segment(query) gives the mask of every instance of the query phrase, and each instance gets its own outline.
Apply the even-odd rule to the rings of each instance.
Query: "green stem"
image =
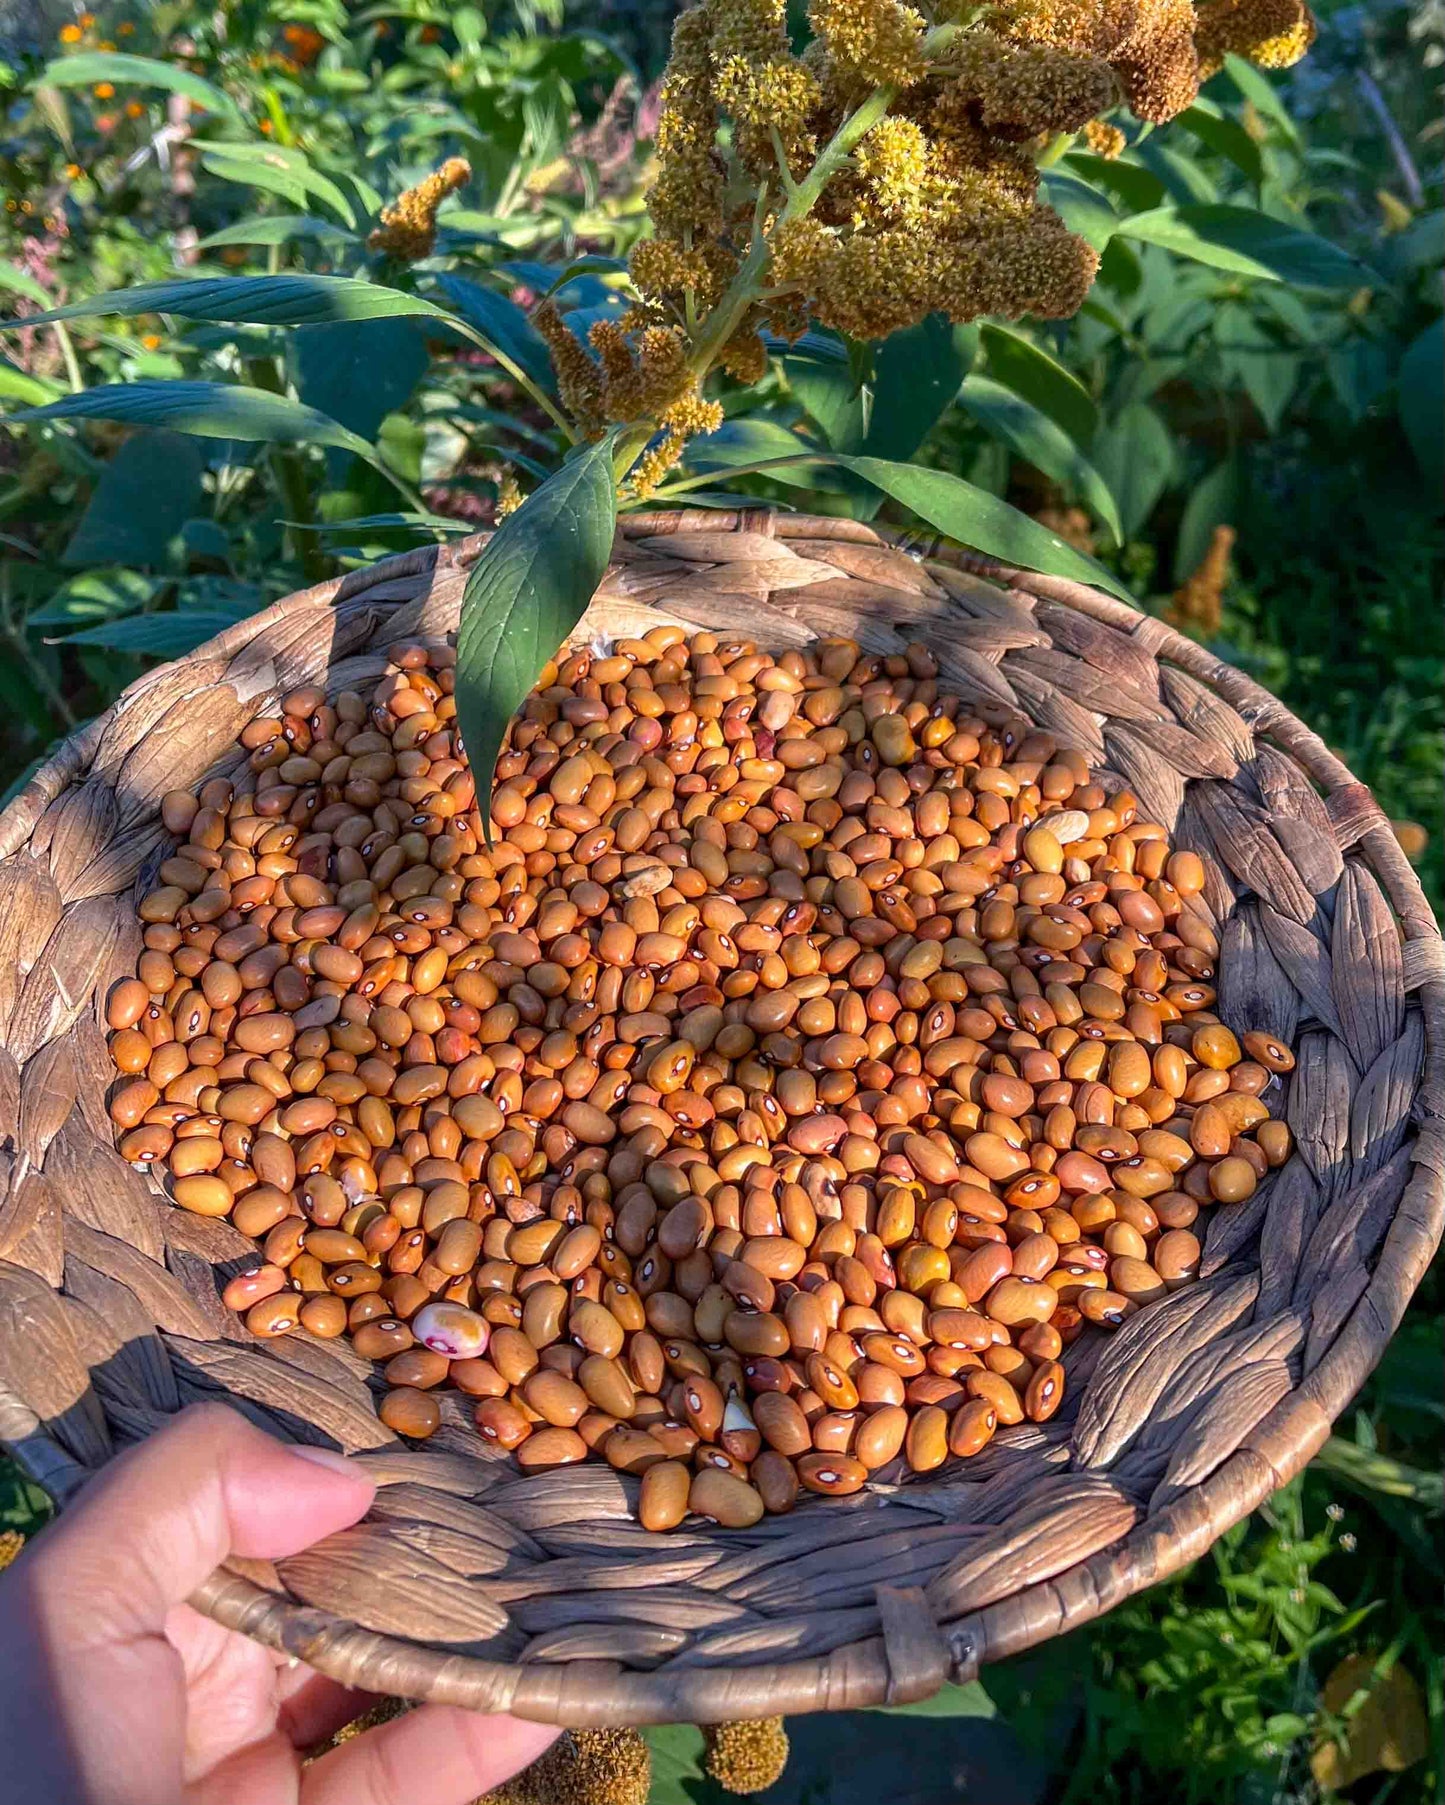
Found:
[[[308,581],[314,583],[330,575],[330,561],[320,545],[314,530],[316,516],[303,462],[295,446],[278,444],[270,447],[269,458],[290,524],[287,531],[294,552]],[[275,394],[285,394],[285,384],[279,367],[270,359],[247,360],[247,375],[256,386]]]
[[[487,352],[516,384],[524,390],[566,436],[570,444],[578,442],[578,434],[566,416],[544,391],[528,376],[524,370],[491,340],[455,316],[449,314],[446,321],[449,326]]]
[[[85,386],[76,354],[73,340],[64,322],[55,322],[54,329],[56,337],[71,387],[72,393],[80,393]]]

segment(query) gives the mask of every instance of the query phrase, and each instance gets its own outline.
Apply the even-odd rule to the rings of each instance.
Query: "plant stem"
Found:
[[[315,515],[303,462],[295,446],[278,444],[270,447],[269,459],[290,523],[286,532],[308,582],[318,582],[330,574],[330,561],[317,540],[314,529]],[[270,359],[247,360],[247,375],[256,386],[275,394],[285,394],[285,383],[278,366]]]
[[[780,156],[786,199],[776,225],[792,224],[806,217],[817,204],[829,180],[847,160],[861,139],[885,116],[899,91],[895,86],[879,87],[842,122],[801,181],[792,181]],[[747,312],[764,291],[763,278],[771,252],[760,226],[755,227],[749,251],[725,293],[704,319],[687,365],[700,386]],[[614,458],[614,473],[619,487],[653,435],[654,426],[646,423],[629,428],[621,437]],[[921,50],[925,58],[939,52],[966,27],[967,21],[938,26],[925,37]]]
[[[54,330],[72,392],[78,394],[83,390],[84,384],[72,338],[64,322],[55,322]]]

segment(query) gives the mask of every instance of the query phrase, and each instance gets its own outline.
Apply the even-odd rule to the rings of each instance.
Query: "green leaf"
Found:
[[[303,153],[293,148],[265,142],[208,142],[195,140],[205,167],[218,178],[280,194],[300,206],[308,193],[328,205],[348,227],[356,227],[356,214],[349,200],[336,184],[313,168]]]
[[[1234,522],[1238,513],[1241,477],[1237,460],[1229,457],[1204,477],[1194,488],[1185,507],[1177,536],[1174,565],[1174,580],[1181,584],[1197,569],[1208,549],[1216,525]]]
[[[1402,357],[1398,375],[1398,408],[1401,425],[1437,503],[1445,473],[1445,451],[1442,447],[1442,417],[1445,413],[1445,369],[1442,365],[1442,328],[1438,318],[1415,338]]]
[[[145,607],[162,587],[162,579],[145,575],[130,569],[89,571],[71,578],[41,607],[29,613],[25,619],[26,630],[69,629],[121,617]]]
[[[386,415],[405,405],[430,364],[421,329],[407,318],[372,318],[339,325],[302,326],[293,339],[297,391],[302,401],[367,439],[373,439]]]
[[[786,484],[810,489],[818,487],[816,471],[837,460],[825,450],[809,443],[793,431],[765,417],[748,417],[724,422],[714,433],[689,441],[684,459],[688,469],[699,472],[733,471],[742,474],[775,460],[790,460],[764,472],[769,478]]]
[[[1005,563],[1094,585],[1126,601],[1133,601],[1128,591],[1110,572],[1013,507],[960,478],[938,470],[918,468],[867,457],[838,457],[837,462],[869,481],[950,538]]]
[[[930,1698],[910,1704],[874,1707],[878,1715],[932,1718],[972,1718],[991,1719],[998,1716],[997,1709],[981,1682],[975,1680],[962,1685],[946,1684]]]
[[[204,250],[236,245],[272,246],[284,244],[300,238],[313,238],[324,243],[359,243],[356,234],[330,221],[306,214],[284,215],[258,216],[222,229],[199,241],[198,248]]]
[[[11,423],[73,418],[107,419],[138,426],[165,427],[203,437],[272,443],[306,442],[343,448],[370,459],[374,454],[371,445],[318,411],[290,398],[254,388],[200,381],[106,385],[6,416]]]
[[[1264,173],[1260,147],[1241,124],[1208,99],[1201,98],[1177,117],[1176,123],[1190,131],[1212,150],[1234,164],[1256,187],[1262,182]]]
[[[1237,54],[1229,52],[1225,59],[1225,70],[1243,99],[1249,102],[1277,128],[1287,143],[1297,147],[1299,143],[1298,132],[1293,120],[1273,81],[1262,71]]]
[[[87,87],[106,81],[119,85],[158,88],[183,95],[210,111],[239,120],[238,108],[226,93],[190,71],[175,64],[128,53],[88,51],[51,60],[32,86]]]
[[[1092,446],[1093,462],[1117,500],[1124,533],[1131,538],[1139,534],[1174,472],[1174,446],[1167,428],[1155,409],[1140,400],[1125,407],[1114,422],[1099,429]]]
[[[1118,545],[1123,535],[1116,502],[1103,478],[1066,432],[1055,421],[1009,389],[987,377],[972,375],[960,386],[959,403],[987,431],[1007,443],[1018,456],[1084,500]]]
[[[205,322],[273,326],[319,325],[409,315],[447,319],[445,311],[425,299],[388,286],[345,277],[304,274],[182,279],[149,283],[97,295],[6,325],[15,327],[76,318],[163,313]]]
[[[523,309],[508,298],[467,279],[449,274],[437,277],[437,286],[464,320],[507,356],[547,393],[555,393],[555,376],[547,346]]]
[[[1082,447],[1088,447],[1098,424],[1097,406],[1077,376],[1016,330],[990,321],[983,326],[982,338],[988,373],[1056,422]]]
[[[21,370],[7,359],[0,357],[0,397],[18,400],[30,405],[41,405],[63,391],[61,384],[33,376]]]
[[[1166,143],[1154,136],[1137,144],[1136,153],[1142,165],[1157,177],[1170,200],[1179,205],[1216,204],[1220,197],[1218,185],[1196,159],[1181,148],[1177,140]]]
[[[113,651],[161,657],[176,657],[186,653],[235,624],[236,617],[230,613],[211,613],[189,610],[136,615],[89,628],[68,636],[66,646],[88,645],[103,647]]]
[[[1102,251],[1120,225],[1119,217],[1106,195],[1077,176],[1055,167],[1044,172],[1042,183],[1044,200],[1060,215],[1068,229],[1081,237],[1097,251]]]
[[[696,1805],[697,1791],[709,1785],[702,1765],[704,1746],[702,1730],[692,1725],[648,1726],[642,1733],[650,1749],[652,1761],[652,1780],[647,1805]]]
[[[1255,210],[1227,205],[1193,205],[1160,208],[1124,221],[1117,230],[1121,236],[1156,245],[1204,264],[1238,274],[1310,287],[1351,290],[1380,283],[1378,275],[1351,255],[1321,237],[1291,226]]]
[[[1226,373],[1238,378],[1271,433],[1277,432],[1298,378],[1301,359],[1244,308],[1231,303],[1218,308],[1214,321],[1214,338]]]
[[[865,394],[853,370],[849,366],[803,359],[784,358],[782,362],[790,391],[816,425],[829,449],[840,451],[855,451],[861,449],[866,433],[867,406]]]
[[[1129,158],[1106,159],[1092,153],[1075,151],[1064,157],[1063,166],[1072,170],[1096,187],[1110,191],[1128,210],[1137,212],[1155,208],[1164,202],[1167,194],[1164,185],[1155,174]]]
[[[525,698],[540,672],[586,609],[611,557],[616,519],[616,494],[612,468],[613,435],[580,451],[505,519],[473,567],[463,594],[457,653],[457,715],[481,800],[487,791],[510,716]]]
[[[979,336],[977,327],[952,325],[943,314],[934,313],[912,327],[894,333],[877,347],[874,359],[872,411],[862,449],[873,456],[905,460],[913,455],[957,396],[959,386],[975,362]]]
[[[127,439],[109,460],[61,558],[64,565],[107,564],[158,566],[166,563],[170,543],[200,503],[204,457],[193,440],[172,431],[140,432]]]

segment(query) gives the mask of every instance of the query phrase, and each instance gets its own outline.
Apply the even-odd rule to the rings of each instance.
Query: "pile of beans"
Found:
[[[598,1456],[641,1479],[641,1522],[666,1530],[691,1511],[732,1526],[792,1507],[799,1490],[845,1495],[900,1458],[915,1473],[979,1452],[1000,1426],[1050,1418],[1064,1395],[1063,1349],[1091,1324],[1104,1331],[1198,1275],[1200,1211],[1246,1199],[1291,1143],[1264,1099],[1293,1054],[1264,1032],[1237,1038],[1213,1013],[1216,936],[1191,904],[1204,870],[1073,753],[1027,724],[994,729],[944,693],[927,650],[878,658],[841,639],[770,657],[749,643],[665,628],[551,665],[515,720],[498,768],[488,845],[455,729],[453,653],[403,645],[371,695],[298,690],[243,733],[250,775],[165,797],[164,821],[180,843],[141,906],[146,951],[107,1001],[118,1082],[110,1106],[126,1158],[161,1170],[178,1205],[229,1220],[260,1244],[261,1261],[224,1291],[255,1335],[345,1336],[382,1370],[382,1420],[417,1439],[440,1426],[439,1387],[464,1393],[481,1436],[533,1470]]]

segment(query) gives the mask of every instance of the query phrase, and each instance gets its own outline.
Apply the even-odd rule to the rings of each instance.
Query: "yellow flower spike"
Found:
[[[509,467],[500,476],[497,483],[497,493],[495,507],[495,517],[499,522],[515,511],[521,506],[524,499],[515,473]]]
[[[576,1730],[564,1733],[536,1762],[492,1793],[477,1801],[475,1805],[645,1805],[651,1782],[651,1757],[647,1744],[635,1729]]]
[[[717,1725],[704,1729],[707,1773],[725,1790],[739,1794],[751,1794],[766,1790],[781,1777],[789,1757],[789,1742],[782,1717],[775,1717],[757,1721]]]
[[[1090,152],[1107,160],[1112,160],[1118,157],[1127,146],[1127,138],[1122,129],[1113,123],[1100,119],[1094,119],[1085,124],[1082,134],[1085,146]]]
[[[563,319],[554,302],[548,298],[533,313],[533,323],[547,345],[557,380],[559,399],[584,434],[595,437],[603,426],[601,371]]]
[[[1226,524],[1217,524],[1213,530],[1210,543],[1200,564],[1175,593],[1171,607],[1165,613],[1164,619],[1177,626],[1193,628],[1209,637],[1218,633],[1222,623],[1223,595],[1229,579],[1231,554],[1236,537],[1235,528]]]
[[[0,1532],[0,1571],[12,1564],[24,1548],[25,1538],[18,1530],[8,1529]]]
[[[1317,35],[1314,17],[1302,0],[1200,0],[1196,39],[1202,63],[1211,72],[1222,64],[1225,54],[1232,51],[1265,68],[1283,69],[1298,61],[1309,49]]]
[[[443,199],[463,186],[471,178],[471,166],[464,158],[454,157],[448,159],[434,172],[382,210],[379,226],[368,236],[368,248],[382,251],[402,261],[416,262],[430,255],[435,245],[438,209]]]
[[[834,63],[870,85],[906,88],[925,73],[922,45],[925,22],[918,12],[897,0],[811,0],[809,22]]]
[[[675,23],[668,67],[659,91],[659,115],[655,135],[658,175],[649,195],[649,209],[658,231],[681,237],[688,228],[712,234],[721,224],[725,172],[716,151],[717,113],[711,86],[711,13],[706,3],[681,14]]]
[[[928,141],[922,129],[913,119],[887,116],[862,139],[855,156],[856,169],[864,181],[871,201],[885,215],[904,213],[916,205],[926,174],[928,158]]]
[[[1036,132],[1076,131],[1097,114],[1108,109],[1118,97],[1118,85],[1109,64],[1097,57],[1040,45],[1016,45],[989,30],[978,30],[957,41],[949,63],[957,68],[959,92],[977,105],[979,120],[986,130],[1028,136]]]
[[[1121,80],[1130,109],[1141,119],[1161,124],[1177,116],[1197,99],[1200,82],[1199,58],[1194,41],[1196,18],[1192,0],[1151,0],[1141,8],[1138,24],[1110,60]]]
[[[755,329],[746,328],[733,336],[723,348],[719,361],[725,372],[739,382],[749,386],[762,379],[768,367],[768,354],[765,344]]]

